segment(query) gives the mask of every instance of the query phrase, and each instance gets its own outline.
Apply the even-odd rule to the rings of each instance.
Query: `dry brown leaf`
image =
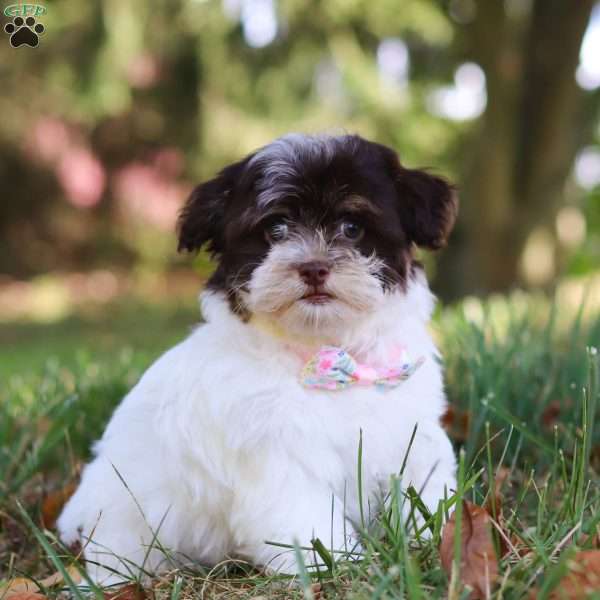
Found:
[[[511,470],[506,467],[499,467],[496,472],[494,479],[493,493],[489,497],[484,507],[495,522],[496,526],[500,531],[497,537],[499,544],[499,553],[502,558],[511,552],[515,546],[511,547],[514,536],[507,528],[503,511],[504,499],[502,491],[506,483],[510,481]]]
[[[132,583],[123,586],[117,590],[110,592],[104,592],[104,600],[146,600],[147,596],[145,590],[136,583]]]
[[[0,588],[0,598],[12,600],[15,596],[32,595],[39,595],[40,588],[32,580],[25,578],[16,578],[11,580]]]
[[[46,596],[38,592],[16,592],[16,593],[5,596],[2,598],[10,598],[10,600],[46,600]]]
[[[456,418],[456,412],[453,406],[449,405],[443,415],[441,416],[440,420],[441,426],[448,430],[454,425]]]
[[[484,508],[463,500],[461,531],[461,547],[459,579],[462,584],[471,588],[471,599],[489,598],[491,589],[498,576],[498,564],[492,536],[490,515]],[[454,554],[454,540],[456,525],[456,511],[443,528],[440,551],[442,565],[447,574],[451,577]]]
[[[548,600],[580,600],[588,597],[591,593],[600,591],[600,550],[580,551],[567,561],[568,572],[561,580],[550,595]]]
[[[557,400],[552,400],[544,409],[541,415],[541,422],[544,428],[551,430],[555,425],[558,421],[561,415],[562,409],[561,403]]]
[[[47,529],[52,529],[55,527],[56,521],[65,504],[73,494],[75,492],[76,486],[75,482],[71,482],[60,489],[50,493],[43,499],[41,510],[41,518],[43,527]]]
[[[521,558],[532,554],[533,550],[531,546],[524,541],[522,537],[511,531],[510,535],[510,539],[512,546],[516,551],[517,555]],[[501,556],[505,556],[504,554]]]
[[[494,492],[496,496],[502,496],[502,490],[508,481],[510,488],[510,482],[511,470],[507,467],[502,466],[497,469],[495,477],[494,486]]]
[[[507,467],[499,467],[495,474],[493,494],[491,494],[486,503],[485,508],[489,514],[496,518],[496,520],[500,521],[502,516],[503,500],[502,490],[505,484],[509,480],[511,472]]]
[[[60,573],[56,573],[36,583],[30,579],[24,578],[15,578],[11,580],[5,585],[0,587],[0,597],[3,600],[25,600],[24,596],[26,596],[31,600],[39,600],[44,597],[40,590],[48,588],[64,583],[64,576]],[[72,580],[76,583],[82,580],[79,572],[75,567],[71,566],[66,569]]]
[[[569,412],[573,408],[574,404],[572,397],[565,397],[560,400],[556,399],[549,402],[541,413],[540,420],[543,427],[550,431],[554,429],[554,427],[562,428],[563,415]]]
[[[600,446],[596,444],[596,445],[592,447],[590,457],[590,461],[593,467],[596,471],[600,470]]]
[[[589,544],[592,548],[596,549],[600,549],[600,533],[597,532],[592,535],[581,533],[577,542],[579,546],[585,545],[591,539],[591,543]]]
[[[461,442],[466,441],[470,429],[471,417],[471,413],[468,411],[456,411],[453,406],[449,406],[446,411],[442,416],[440,420],[442,426],[453,440]]]
[[[524,540],[520,535],[508,529],[503,511],[504,503],[504,497],[502,491],[506,484],[510,485],[511,470],[506,467],[500,467],[497,471],[494,480],[494,488],[484,507],[494,521],[495,527],[498,531],[499,535],[497,537],[499,545],[498,549],[500,558],[503,558],[512,552],[514,554],[521,558],[531,553],[532,549]]]

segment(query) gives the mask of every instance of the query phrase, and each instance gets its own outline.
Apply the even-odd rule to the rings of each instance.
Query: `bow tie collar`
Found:
[[[329,390],[333,391],[345,389],[351,386],[374,386],[380,389],[394,388],[407,379],[422,365],[425,360],[422,356],[412,361],[405,347],[401,346],[397,347],[389,365],[384,367],[372,366],[358,362],[344,349],[333,346],[324,346],[306,363],[301,372],[300,379],[302,384],[308,388]]]

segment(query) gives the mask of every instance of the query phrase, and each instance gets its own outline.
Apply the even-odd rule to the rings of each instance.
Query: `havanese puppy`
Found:
[[[160,573],[174,559],[212,565],[230,556],[245,559],[256,565],[289,573],[296,571],[294,554],[266,541],[305,546],[317,536],[336,549],[347,548],[361,511],[359,500],[371,505],[387,493],[390,478],[404,467],[402,486],[413,485],[431,512],[455,487],[455,457],[449,440],[439,423],[446,404],[439,355],[427,328],[434,304],[421,266],[415,259],[415,247],[436,249],[444,245],[458,212],[454,189],[440,177],[402,166],[393,150],[355,135],[311,136],[288,134],[220,172],[215,178],[195,188],[179,219],[179,249],[194,252],[205,246],[218,263],[200,298],[205,322],[152,365],[114,413],[101,440],[94,447],[95,458],[83,471],[81,483],[57,522],[64,543],[82,542],[90,575],[101,584],[111,583],[140,572]],[[362,435],[362,495],[358,489],[357,448]]]

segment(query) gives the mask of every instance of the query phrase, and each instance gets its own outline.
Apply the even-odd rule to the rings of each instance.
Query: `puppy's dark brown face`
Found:
[[[317,137],[291,135],[280,139],[245,159],[226,168],[214,179],[196,188],[181,213],[179,249],[194,251],[205,244],[218,261],[218,267],[208,284],[211,289],[225,291],[234,310],[244,316],[263,314],[275,319],[288,329],[341,327],[378,308],[388,292],[403,289],[409,276],[415,245],[436,249],[444,244],[455,220],[458,203],[452,189],[445,181],[422,171],[405,169],[391,149],[355,136]]]

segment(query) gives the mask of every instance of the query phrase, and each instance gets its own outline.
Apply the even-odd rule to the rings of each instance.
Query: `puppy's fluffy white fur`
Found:
[[[215,563],[227,556],[246,558],[255,563],[288,572],[295,571],[294,555],[264,541],[307,544],[314,535],[343,549],[345,536],[359,520],[357,453],[360,431],[363,438],[363,494],[373,502],[385,491],[391,475],[399,473],[414,426],[418,425],[403,477],[403,485],[413,484],[430,510],[435,510],[440,499],[454,488],[455,459],[450,442],[438,422],[446,404],[438,354],[427,327],[434,301],[423,276],[419,272],[407,282],[407,288],[383,295],[377,307],[339,333],[338,343],[367,362],[379,362],[396,342],[405,344],[413,358],[425,357],[425,363],[401,386],[382,392],[372,387],[354,387],[337,393],[303,388],[298,379],[304,360],[297,351],[299,337],[277,330],[258,316],[245,323],[231,312],[222,294],[207,291],[201,299],[206,322],[152,365],[115,412],[101,440],[95,445],[95,458],[84,470],[81,484],[57,523],[64,542],[82,541],[91,577],[105,585],[143,566],[146,571],[157,572],[169,566],[164,549],[176,560]]]

